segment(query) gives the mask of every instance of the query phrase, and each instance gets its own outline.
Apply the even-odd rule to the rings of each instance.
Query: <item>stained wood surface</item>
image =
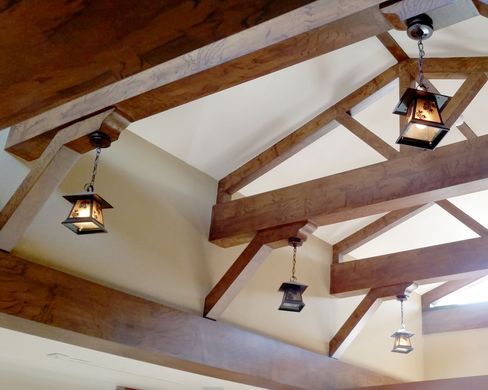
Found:
[[[477,135],[471,128],[467,123],[463,122],[463,123],[457,126],[458,129],[463,135],[466,139],[473,139],[477,137]]]
[[[473,2],[477,8],[480,14],[486,17],[488,17],[488,0],[473,0]]]
[[[400,46],[388,32],[382,33],[377,35],[378,39],[383,45],[398,62],[401,62],[410,58]]]
[[[396,383],[392,379],[259,335],[225,324],[212,321],[112,289],[30,262],[0,251],[0,311],[10,316],[0,316],[0,324],[22,324],[24,332],[37,334],[42,333],[43,337],[65,340],[69,338],[71,343],[97,350],[108,348],[117,355],[129,355],[136,359],[182,370],[266,388],[301,389],[331,389],[377,384]],[[9,320],[13,315],[18,321]]]
[[[320,226],[389,211],[423,204],[481,190],[488,189],[488,135],[449,145],[427,153],[419,153],[322,178],[248,197],[214,205],[210,233],[210,240],[223,246],[249,241],[257,231],[280,225],[306,220]]]
[[[348,389],[346,390],[456,390],[465,389],[482,390],[488,388],[488,375],[486,376],[478,376],[437,380],[412,382],[390,385],[360,387]]]
[[[73,100],[14,126],[16,137],[9,146],[29,140],[64,124],[104,108],[153,90],[156,92],[130,102],[125,105],[118,104],[117,108],[131,121],[142,118],[277,70],[377,34],[388,29],[389,25],[376,7],[369,9],[381,0],[366,0],[359,2],[355,0],[334,0],[330,2],[316,2],[242,32],[205,46],[193,52],[187,53]],[[350,29],[350,25],[358,25],[362,28]],[[239,1],[234,6],[237,10],[243,1]],[[170,88],[157,89],[166,85]],[[186,14],[179,16],[186,18]],[[259,3],[268,3],[264,0]]]
[[[333,245],[333,262],[340,262],[343,255],[348,253],[361,246],[382,234],[416,215],[430,206],[430,205],[413,206],[408,208],[392,211],[388,213],[337,243]]]
[[[488,268],[488,238],[478,238],[395,253],[331,265],[331,276],[330,293],[335,294],[344,294],[353,295],[362,293],[365,289],[376,288],[411,281],[422,284],[428,282],[443,281],[451,279],[466,278],[485,275]]]
[[[2,7],[0,15],[0,34],[3,38],[0,53],[0,101],[9,102],[0,106],[0,128],[7,127],[92,91],[246,29],[311,2],[307,0],[274,1],[266,0],[238,0],[230,2],[175,0],[160,2],[151,0],[90,2],[68,2],[60,0],[47,0],[33,3],[28,1],[8,2]]]
[[[440,200],[442,201],[435,202],[446,211],[457,219],[480,236],[484,236],[488,235],[488,230],[481,224],[449,201],[447,200]]]
[[[423,67],[424,69],[424,74],[427,79],[464,79],[473,73],[484,73],[488,72],[488,56],[483,57],[461,57],[439,58],[425,58]],[[418,63],[416,59],[407,60],[412,73],[416,74],[418,70]]]
[[[478,276],[467,278],[459,279],[448,281],[433,289],[427,292],[422,295],[422,309],[429,309],[431,304],[442,298],[447,295],[456,291],[478,280],[484,276]]]
[[[363,328],[367,322],[380,306],[382,301],[394,298],[398,295],[403,294],[413,283],[403,283],[403,284],[372,289],[368,293],[331,340],[329,343],[329,357],[340,358],[343,353]]]
[[[422,311],[422,322],[423,334],[430,334],[457,331],[468,330],[473,329],[488,328],[488,303],[484,302],[482,303],[429,308]]]

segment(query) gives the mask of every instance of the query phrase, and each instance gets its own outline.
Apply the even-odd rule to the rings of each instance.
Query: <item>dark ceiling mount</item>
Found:
[[[407,33],[410,38],[417,41],[420,40],[425,40],[431,37],[433,33],[434,29],[432,19],[428,15],[424,14],[420,14],[407,20],[406,22],[407,26]]]
[[[96,131],[88,135],[89,136],[90,142],[93,146],[103,148],[108,148],[111,144],[111,139],[107,134],[100,131]]]

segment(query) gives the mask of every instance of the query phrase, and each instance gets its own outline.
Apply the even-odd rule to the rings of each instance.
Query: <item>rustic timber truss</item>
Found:
[[[420,13],[432,13],[449,8],[449,18],[439,22],[449,25],[480,14],[488,18],[488,0],[456,2],[451,0],[420,1],[343,0],[327,4],[308,1],[272,2],[264,1],[242,3],[225,29],[201,30],[201,24],[209,21],[192,20],[199,28],[199,42],[189,39],[168,49],[159,42],[144,43],[143,54],[120,48],[79,71],[83,76],[79,85],[65,85],[75,78],[70,69],[52,69],[47,74],[33,74],[29,82],[9,85],[0,95],[12,103],[0,106],[0,128],[11,126],[5,150],[34,163],[30,172],[0,213],[0,248],[8,252],[13,249],[39,208],[73,165],[79,154],[92,150],[87,135],[101,128],[114,140],[132,122],[374,36],[398,60],[395,64],[218,182],[217,202],[213,209],[209,240],[224,247],[248,243],[246,248],[205,299],[204,317],[217,319],[273,249],[284,245],[288,237],[297,235],[305,239],[316,227],[384,212],[388,214],[334,245],[331,272],[331,294],[368,294],[330,343],[330,355],[337,358],[382,300],[389,299],[423,281],[453,279],[424,296],[424,318],[434,318],[440,312],[430,309],[430,303],[486,274],[488,269],[488,237],[486,228],[454,206],[447,198],[488,188],[488,136],[477,136],[466,122],[457,126],[467,141],[443,147],[431,153],[417,153],[408,148],[394,149],[353,117],[398,84],[401,92],[414,83],[417,65],[388,34],[388,29],[405,29],[404,20]],[[339,125],[343,126],[385,157],[385,162],[249,197],[233,200],[232,195]],[[430,206],[434,202],[472,229],[481,238],[341,263],[344,255]],[[62,316],[57,296],[81,310],[87,310],[69,284],[97,288],[82,281],[0,252],[0,274],[12,290],[1,292],[1,301],[9,302],[19,286],[33,281],[41,286],[22,299],[45,304]],[[425,78],[466,79],[442,113],[447,126],[452,126],[488,80],[488,57],[427,58],[424,64]],[[0,311],[26,319],[114,342],[138,339],[147,331],[149,343],[166,329],[147,329],[142,321],[129,324],[122,331],[102,328],[94,316],[89,329],[70,318],[56,318],[18,311],[7,303]],[[161,311],[164,318],[185,316],[160,306],[107,289],[98,291],[134,305],[126,311],[135,311],[157,323],[148,311]],[[212,363],[191,356],[191,349],[185,349],[185,363],[170,361],[175,367],[201,372]],[[303,374],[314,386],[313,369],[335,371],[332,363],[306,355],[310,370],[304,369]],[[212,375],[236,379],[239,375],[230,364],[212,367]],[[142,342],[136,345],[152,353],[174,354],[173,346],[152,348]],[[184,317],[185,324],[211,329],[211,322]],[[209,332],[217,339],[237,332],[223,326]],[[37,294],[55,290],[60,280],[67,289],[37,301]],[[120,13],[140,18],[133,6],[121,6]],[[144,31],[151,36],[161,36],[160,22]],[[222,15],[228,10],[206,5],[208,14]],[[192,2],[183,2],[179,11],[196,18],[187,8]],[[250,383],[267,385],[279,379],[269,378],[262,382],[245,379]],[[247,334],[237,334],[238,344],[251,340]],[[43,83],[40,94],[29,92],[36,83]],[[277,360],[284,347],[279,345],[271,358]],[[124,321],[117,313],[109,313],[115,321]],[[254,374],[239,366],[245,378]],[[426,325],[425,333],[437,331],[434,326]],[[287,385],[296,386],[297,380],[286,378]],[[20,16],[25,5],[21,2],[16,10]],[[23,99],[14,98],[24,91]]]

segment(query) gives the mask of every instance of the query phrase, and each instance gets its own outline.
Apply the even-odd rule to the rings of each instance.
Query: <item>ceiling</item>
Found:
[[[376,38],[371,38],[333,52],[158,114],[132,124],[130,130],[196,168],[218,180],[225,176],[396,62]],[[342,126],[339,126],[242,189],[240,194],[247,196],[384,161],[382,156]],[[350,254],[358,258],[470,238],[476,235],[438,206],[432,207]],[[488,54],[488,19],[478,16],[435,32],[432,38],[425,42],[426,57],[478,56]],[[398,100],[399,91],[397,82],[386,94],[354,117],[388,143],[398,149],[395,143],[398,133],[398,117],[390,113]],[[332,245],[385,214],[380,214],[318,228],[315,235]],[[488,132],[483,114],[488,102],[487,84],[461,116],[479,136]],[[474,201],[486,196],[480,194],[454,201],[462,209],[477,218],[484,214],[482,201]],[[391,31],[392,36],[411,57],[417,57],[416,42],[409,39],[404,32]],[[431,80],[440,92],[452,96],[464,80]],[[465,140],[464,136],[454,127],[442,141],[441,146]]]

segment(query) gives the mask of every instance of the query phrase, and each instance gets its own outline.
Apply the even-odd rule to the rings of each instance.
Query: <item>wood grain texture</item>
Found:
[[[423,334],[430,334],[465,330],[485,328],[488,328],[488,303],[482,303],[436,307],[422,310],[422,322]]]
[[[212,319],[217,319],[223,312],[237,295],[245,286],[268,256],[273,249],[288,245],[287,241],[289,237],[297,236],[305,240],[309,234],[313,233],[316,227],[306,222],[298,223],[258,232],[248,245],[214,287],[207,296],[205,300],[203,316]]]
[[[378,136],[363,125],[358,121],[346,113],[342,113],[336,117],[336,121],[342,125],[380,154],[388,160],[393,159],[399,156],[399,152]]]
[[[22,323],[23,331],[37,334],[43,331],[44,337],[61,339],[69,337],[72,343],[97,350],[105,348],[108,343],[117,356],[129,352],[139,360],[146,361],[177,369],[266,388],[287,389],[334,389],[377,384],[396,383],[392,379],[262,336],[222,323],[212,321],[106,287],[42,266],[27,261],[0,251],[0,312],[10,315],[0,319],[3,325],[12,315],[20,320],[10,321],[10,325]],[[26,324],[20,319],[31,320]]]
[[[326,110],[245,164],[222,179],[219,183],[221,190],[234,193],[273,168],[324,135],[338,126],[338,124],[335,119],[339,112],[349,111],[353,115],[364,109],[368,105],[361,105],[363,101],[374,95],[378,96],[378,92],[384,88],[390,86],[398,76],[398,64],[391,67],[347,96],[336,104]],[[368,103],[372,103],[371,99]]]
[[[359,294],[366,289],[374,288],[411,281],[418,283],[441,281],[485,275],[488,268],[488,238],[478,238],[395,253],[331,265],[331,286],[330,290],[332,294]]]
[[[433,289],[427,292],[422,295],[422,309],[429,309],[431,304],[442,298],[447,295],[460,289],[480,279],[480,278],[484,276],[478,276],[467,278],[459,279],[448,281]]]
[[[410,58],[400,46],[388,32],[382,33],[377,35],[378,39],[383,45],[398,62],[401,62]]]
[[[420,153],[317,179],[244,198],[214,205],[210,233],[210,240],[222,246],[249,241],[258,230],[295,222],[306,220],[320,226],[403,208],[415,206],[472,192],[488,189],[488,135],[449,145],[428,153]]]
[[[439,58],[425,58],[423,67],[424,69],[424,74],[427,79],[466,79],[471,73],[484,73],[488,72],[488,56],[483,57],[461,57]],[[418,71],[418,64],[416,59],[412,59],[407,62],[411,73],[416,75]]]
[[[478,376],[458,378],[444,379],[440,380],[422,381],[390,385],[370,386],[358,388],[358,387],[346,390],[454,390],[467,389],[480,390],[488,388],[488,375],[486,376]]]
[[[0,106],[0,128],[14,124],[83,95],[227,37],[307,4],[310,0],[275,1],[271,0],[237,0],[230,2],[175,0],[160,2],[151,0],[91,2],[68,2],[60,0],[8,2],[2,6],[0,17],[0,34],[3,38],[0,53],[0,101],[9,102]]]
[[[395,298],[397,295],[404,294],[406,290],[410,287],[412,283],[403,283],[403,284],[372,289],[368,293],[342,326],[329,342],[329,356],[335,358],[340,359],[342,354],[352,342],[364,327],[366,323],[376,311],[384,300]]]
[[[121,80],[38,115],[15,126],[15,137],[8,147],[29,140],[73,120],[153,90],[157,91],[116,106],[131,122],[170,108],[283,68],[387,30],[389,26],[376,7],[367,9],[378,4],[381,0],[366,0],[359,2],[355,0],[334,0],[330,2],[316,2],[261,24],[165,62]],[[350,30],[351,21],[359,24],[358,28]],[[247,2],[240,0],[233,7],[239,8],[239,4]],[[343,30],[342,34],[337,34],[339,27]],[[169,89],[157,89],[167,85]],[[353,19],[349,19],[347,15],[352,15]]]
[[[435,202],[442,208],[480,236],[488,236],[488,230],[481,224],[449,201],[447,200],[442,200]]]
[[[409,219],[429,207],[431,206],[427,204],[426,205],[414,206],[403,209],[391,211],[380,218],[354,233],[337,243],[333,245],[333,262],[337,263],[342,260],[342,256],[361,246],[389,230]]]

